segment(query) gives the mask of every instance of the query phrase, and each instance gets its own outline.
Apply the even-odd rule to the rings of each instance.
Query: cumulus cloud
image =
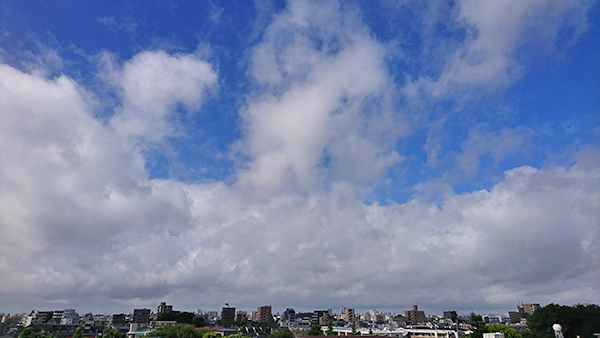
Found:
[[[149,81],[134,85],[126,81],[132,71],[125,67],[123,85],[125,90],[123,109],[106,125],[94,118],[92,96],[65,75],[50,80],[1,64],[2,164],[0,177],[2,188],[2,255],[5,291],[18,295],[25,290],[38,290],[41,297],[60,297],[71,292],[76,295],[79,290],[97,286],[102,291],[102,273],[96,275],[96,269],[108,258],[107,254],[118,248],[123,251],[124,261],[151,269],[157,266],[150,258],[144,265],[144,258],[150,252],[134,252],[136,241],[155,242],[158,246],[166,240],[157,234],[175,233],[190,225],[187,198],[182,188],[167,182],[149,181],[145,161],[138,147],[132,147],[128,133],[122,133],[121,123],[130,125],[134,119],[146,120],[151,127],[142,131],[160,134],[163,129],[156,126],[167,124],[166,115],[170,114],[178,101],[196,110],[202,102],[204,80],[198,79],[198,74],[186,74],[181,80],[186,89],[169,82],[169,65],[176,74],[186,68],[189,62],[200,70],[200,75],[208,74],[210,84],[215,76],[205,64],[193,58],[172,59],[164,53],[143,54],[142,62],[157,61],[166,63],[166,67],[153,64],[147,73],[158,72],[168,85],[162,88],[156,74],[142,78]],[[154,94],[142,103],[136,95]],[[41,291],[37,284],[43,281],[48,285]],[[155,137],[136,132],[134,136]],[[156,254],[164,258],[168,256],[164,251]],[[127,266],[117,269],[127,274]]]
[[[599,302],[600,256],[600,169],[597,150],[582,151],[575,165],[513,168],[489,189],[457,194],[447,190],[437,205],[410,198],[407,202],[365,203],[362,188],[380,182],[387,169],[402,161],[393,144],[406,133],[406,126],[390,102],[391,83],[384,61],[386,52],[357,17],[355,9],[330,2],[294,2],[271,22],[261,43],[251,50],[252,93],[240,114],[244,136],[234,148],[249,159],[236,171],[237,182],[184,183],[174,179],[154,179],[149,176],[140,142],[158,142],[175,134],[174,116],[180,107],[193,111],[200,109],[207,95],[217,87],[217,73],[210,64],[194,55],[171,55],[158,51],[141,53],[106,72],[121,92],[121,103],[107,123],[95,118],[93,96],[67,75],[50,79],[2,64],[0,70],[0,295],[2,303],[22,307],[95,306],[107,311],[130,311],[135,306],[152,307],[167,299],[181,309],[218,307],[226,301],[246,310],[268,302],[278,308],[293,306],[311,309],[342,304],[349,307],[402,309],[415,303],[433,309],[508,309],[524,298],[541,303],[562,300]],[[525,143],[531,133],[526,127],[493,132],[482,127],[469,134],[458,162],[469,168],[485,152],[500,161]]]
[[[193,55],[170,55],[163,51],[147,51],[137,55],[123,65],[122,69],[115,68],[115,66],[107,67],[109,74],[102,74],[122,90],[123,105],[116,115],[112,117],[111,124],[120,134],[139,137],[148,142],[156,142],[165,137],[172,136],[177,132],[172,116],[175,109],[180,105],[187,110],[192,112],[199,109],[206,95],[217,88],[217,74],[209,63]]]
[[[572,167],[518,168],[506,172],[505,179],[491,189],[447,197],[440,206],[414,201],[385,205],[361,203],[354,184],[336,183],[330,189],[309,195],[289,192],[264,200],[249,199],[235,187],[220,183],[186,184],[169,180],[148,180],[140,152],[122,146],[117,132],[95,120],[77,84],[65,77],[47,80],[2,65],[0,105],[2,113],[1,236],[3,295],[29,294],[35,301],[51,304],[73,296],[100,295],[120,304],[140,303],[149,306],[166,297],[174,297],[181,306],[195,306],[201,299],[214,305],[231,298],[250,306],[266,301],[277,306],[300,304],[326,306],[333,302],[357,306],[409,304],[413,302],[441,307],[468,303],[486,307],[508,307],[526,295],[542,302],[561,294],[598,300],[598,290],[592,287],[600,275],[596,262],[600,259],[599,193],[600,171],[588,160]],[[185,292],[199,295],[191,300]],[[434,287],[442,296],[429,292]]]
[[[328,180],[355,182],[372,182],[381,178],[387,168],[399,162],[402,158],[390,146],[406,127],[399,124],[390,108],[388,88],[392,87],[384,62],[385,48],[371,37],[368,30],[350,9],[340,10],[338,3],[328,2],[316,5],[306,2],[292,2],[287,10],[277,16],[267,29],[263,41],[253,49],[251,73],[256,83],[258,94],[251,98],[242,113],[246,137],[240,146],[251,160],[239,173],[239,184],[276,190],[292,188],[311,189]]]

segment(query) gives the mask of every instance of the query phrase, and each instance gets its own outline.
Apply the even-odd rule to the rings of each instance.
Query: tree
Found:
[[[373,334],[373,332],[371,328],[369,328],[368,334],[371,335]]]
[[[35,334],[32,328],[30,327],[25,327],[19,334],[19,338],[34,338]]]
[[[175,321],[178,323],[183,323],[192,324],[195,318],[196,317],[194,313],[189,312],[171,311],[171,312],[160,314],[158,318],[159,321]]]
[[[216,338],[218,337],[216,333],[211,331],[210,332],[206,332],[202,337],[203,338]]]
[[[74,333],[72,338],[81,338],[83,337],[82,333],[83,329],[84,328],[80,326],[80,327],[77,328]]]
[[[294,336],[290,329],[286,327],[275,330],[270,333],[269,338],[294,338]]]
[[[324,335],[324,334],[320,325],[318,324],[313,324],[309,330],[308,330],[306,335],[309,336],[319,336]]]
[[[196,327],[202,327],[206,326],[206,323],[203,317],[201,316],[197,316],[193,318],[192,324]]]
[[[331,336],[336,334],[335,333],[333,330],[333,320],[329,319],[327,328],[328,326],[326,333],[327,336]]]
[[[524,336],[528,338],[550,338],[554,337],[553,324],[560,324],[562,327],[562,331],[565,338],[574,338],[579,335],[582,338],[593,338],[593,333],[600,332],[600,306],[593,304],[587,305],[563,306],[556,304],[550,304],[546,306],[538,309],[527,319],[527,325],[530,332]]]
[[[351,335],[357,335],[361,334],[356,330],[356,324],[354,323],[352,323],[351,329],[352,327]]]
[[[34,332],[33,328],[29,327],[25,327],[19,334],[19,338],[53,338],[52,334],[47,333],[42,331],[37,332]]]
[[[236,333],[238,334],[233,334],[226,337],[228,338],[244,338],[244,335],[240,332]]]
[[[104,333],[104,338],[126,338],[126,334],[121,332],[118,331],[120,330],[115,329],[111,329]]]
[[[177,324],[175,325],[167,325],[147,334],[146,337],[176,338],[202,338],[207,331],[208,330],[202,329],[197,329],[191,324]]]
[[[471,326],[472,333],[469,336],[469,338],[483,338],[483,333],[487,333],[486,326],[483,320],[482,316],[473,314],[471,314],[469,323]]]
[[[37,338],[53,338],[53,336],[52,334],[41,331],[39,332],[37,332],[34,337]]]
[[[503,333],[505,338],[522,338],[521,334],[520,334],[515,330],[503,324],[491,324],[486,327],[488,333],[492,333],[499,332]]]

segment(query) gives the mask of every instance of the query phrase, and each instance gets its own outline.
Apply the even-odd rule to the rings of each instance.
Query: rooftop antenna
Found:
[[[555,337],[558,338],[564,338],[562,332],[562,326],[559,324],[554,324],[552,327],[552,328],[555,332]]]

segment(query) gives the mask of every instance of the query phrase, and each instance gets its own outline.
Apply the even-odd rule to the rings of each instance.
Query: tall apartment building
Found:
[[[113,314],[112,319],[112,324],[113,328],[122,328],[128,325],[127,319],[125,314]]]
[[[509,316],[511,323],[515,324],[520,322],[523,321],[527,322],[526,321],[531,314],[540,307],[540,305],[536,303],[532,303],[530,304],[525,304],[517,305],[517,310],[519,311],[509,311]]]
[[[531,315],[536,310],[540,308],[540,304],[535,303],[531,303],[529,304],[525,304],[517,305],[518,309],[519,312],[523,312],[527,313]]]
[[[209,322],[213,322],[216,321],[219,315],[218,311],[207,311],[207,315],[208,319]]]
[[[283,320],[286,321],[295,321],[296,317],[295,310],[292,308],[287,308],[283,314]]]
[[[78,313],[77,313],[75,309],[66,309],[63,313],[61,317],[60,324],[63,325],[68,325],[79,324],[80,317]]]
[[[140,324],[148,324],[150,320],[150,309],[144,309],[146,308],[142,309],[134,309],[133,318],[133,323]]]
[[[452,320],[453,323],[457,323],[457,317],[458,319],[456,311],[444,311],[443,314],[444,319],[448,319]]]
[[[157,313],[158,315],[165,314],[172,312],[173,306],[171,305],[167,305],[166,302],[161,302],[157,309]]]
[[[272,311],[272,307],[270,306],[262,306],[257,309],[257,322],[262,323],[271,323],[273,322]]]
[[[344,320],[348,323],[355,322],[355,316],[354,309],[346,308],[344,310]]]
[[[316,311],[314,311],[311,320],[311,325],[318,324],[322,326],[327,325],[328,319],[328,311],[320,310]]]
[[[235,307],[223,307],[221,313],[221,324],[222,326],[227,328],[232,327],[235,321]]]
[[[405,316],[410,322],[415,323],[419,323],[426,322],[427,320],[424,311],[419,311],[417,305],[413,305],[413,310],[407,311],[405,311]]]
[[[236,314],[236,320],[234,320],[238,323],[247,323],[248,319],[247,312],[245,311],[237,311]]]

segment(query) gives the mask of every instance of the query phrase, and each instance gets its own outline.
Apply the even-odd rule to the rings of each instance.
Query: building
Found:
[[[226,328],[228,328],[232,327],[235,321],[235,317],[236,315],[235,311],[235,307],[223,307],[221,313],[221,325]]]
[[[173,306],[172,305],[168,305],[164,302],[161,302],[159,306],[158,305],[157,313],[159,316],[163,314],[167,314],[173,311]]]
[[[120,333],[125,333],[129,331],[129,325],[126,314],[113,314],[112,318],[112,322],[111,326],[113,329],[117,329]]]
[[[493,333],[483,333],[483,338],[505,338],[504,334],[500,332],[497,332]]]
[[[257,322],[262,323],[272,323],[273,321],[272,311],[272,307],[270,306],[262,306],[257,309]]]
[[[214,322],[218,319],[219,315],[218,311],[208,311],[206,312],[207,316],[207,322]]]
[[[286,321],[295,321],[296,319],[295,310],[292,308],[288,308],[284,311],[283,316],[283,320]]]
[[[508,312],[511,324],[518,324],[522,322],[526,322],[529,316],[529,313],[516,311],[510,311]]]
[[[522,322],[526,323],[529,316],[536,310],[541,306],[535,302],[530,304],[525,304],[517,305],[517,311],[509,311],[509,316],[511,324],[517,324]]]
[[[126,325],[127,323],[126,315],[124,314],[113,314],[112,319],[112,323],[113,327],[121,327]]]
[[[452,321],[454,323],[456,323],[458,318],[457,315],[456,311],[444,311],[443,314],[444,319],[448,319]]]
[[[38,310],[30,310],[26,312],[22,316],[21,320],[21,324],[23,327],[27,327],[36,324],[38,316]]]
[[[246,323],[248,322],[248,318],[247,313],[246,311],[237,311],[236,314],[236,320],[234,320],[238,323],[242,323],[240,324]]]
[[[94,319],[93,313],[89,312],[80,320],[82,324],[88,324],[93,325]]]
[[[371,338],[378,337],[394,337],[403,338],[407,337],[414,338],[458,338],[458,333],[454,330],[428,329],[417,329],[395,328],[386,328],[356,328],[356,330],[360,336]],[[339,327],[334,326],[333,331],[339,336],[352,336],[352,330],[349,326]]]
[[[405,311],[405,316],[410,322],[415,323],[422,323],[427,321],[424,311],[419,311],[417,305],[413,305],[413,309],[409,311]]]
[[[484,314],[483,313],[482,318],[485,324],[498,324],[503,322],[502,317],[502,316],[494,314]]]
[[[348,323],[355,322],[355,316],[354,309],[346,308],[344,310],[344,320]]]
[[[60,325],[72,325],[79,324],[80,317],[78,313],[77,313],[75,309],[66,309],[61,316]]]
[[[62,310],[55,310],[53,311],[52,312],[52,316],[48,321],[47,323],[50,325],[60,325],[61,319],[64,313],[64,311]]]
[[[149,324],[150,318],[150,309],[134,309],[133,318],[133,323],[140,324]]]
[[[517,305],[518,311],[518,312],[522,312],[527,313],[530,315],[533,314],[534,311],[540,308],[540,304],[535,303],[531,303],[529,304],[525,304]]]
[[[317,310],[319,311],[314,311],[311,320],[311,325],[318,324],[322,326],[327,325],[328,319],[328,311],[322,310]]]

